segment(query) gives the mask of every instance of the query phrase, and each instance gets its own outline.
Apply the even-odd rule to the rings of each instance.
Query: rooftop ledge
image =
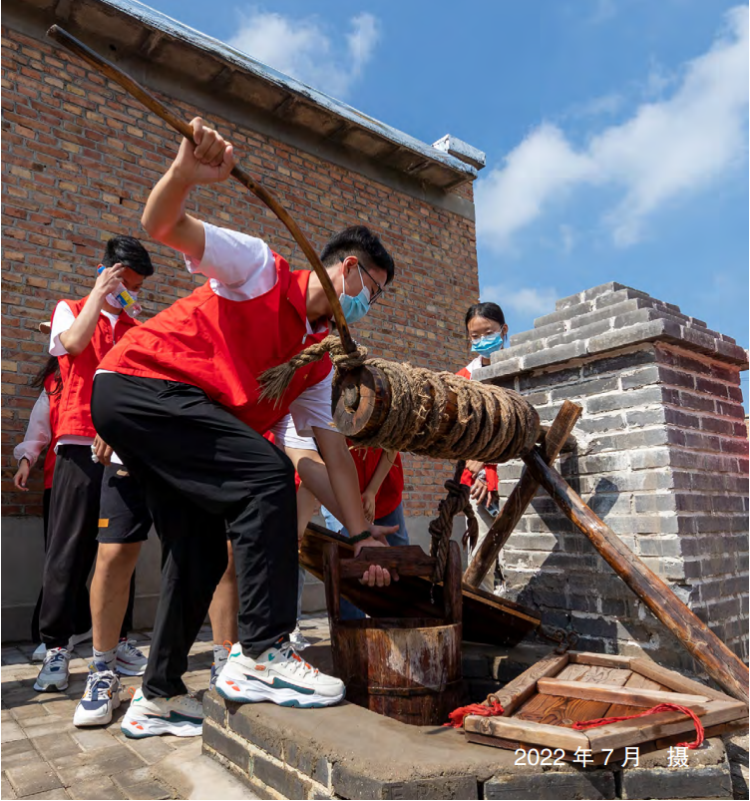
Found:
[[[145,59],[158,68],[185,76],[230,100],[239,100],[294,125],[300,126],[327,140],[353,150],[429,185],[445,190],[474,179],[485,163],[484,153],[449,135],[430,146],[359,111],[354,108],[265,65],[246,54],[134,0],[25,0],[24,4],[42,11],[47,19],[64,27],[109,57],[131,55]]]

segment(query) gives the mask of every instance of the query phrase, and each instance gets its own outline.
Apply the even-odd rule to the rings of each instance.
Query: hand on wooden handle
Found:
[[[186,138],[182,140],[179,150],[172,167],[176,175],[187,185],[209,184],[224,181],[229,177],[235,165],[233,146],[214,129],[205,125],[201,117],[196,117],[191,121],[190,126],[192,130],[193,142]]]

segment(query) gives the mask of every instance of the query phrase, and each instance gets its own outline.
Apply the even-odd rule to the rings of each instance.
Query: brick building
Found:
[[[3,7],[3,351],[3,618],[5,638],[26,636],[26,622],[37,591],[41,557],[41,469],[35,469],[29,494],[14,491],[12,448],[22,437],[36,394],[28,384],[45,359],[46,341],[36,327],[49,316],[58,298],[86,296],[107,238],[119,232],[142,237],[139,219],[145,196],[174,155],[179,137],[119,88],[44,37],[46,29],[55,22],[121,66],[187,120],[200,113],[232,141],[241,164],[279,198],[318,249],[332,232],[351,224],[366,223],[379,233],[396,258],[398,273],[394,289],[353,332],[375,354],[436,369],[456,370],[468,361],[461,315],[478,294],[472,181],[484,163],[484,154],[449,136],[430,146],[360,113],[146,7],[123,0],[8,0]],[[308,269],[305,258],[277,218],[235,181],[195,192],[192,202],[205,220],[261,235],[296,268]],[[448,465],[406,457],[406,511],[413,533],[424,532],[440,496]],[[195,284],[175,252],[147,241],[157,272],[142,294],[147,317],[191,291]],[[156,565],[145,563],[140,582],[140,595],[153,599]]]

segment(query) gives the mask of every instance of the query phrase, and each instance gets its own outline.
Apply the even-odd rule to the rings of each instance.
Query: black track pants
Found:
[[[298,558],[296,536],[296,499],[293,465],[283,453],[196,387],[176,382],[108,373],[95,377],[91,411],[97,431],[110,444],[142,486],[162,545],[162,577],[160,599],[143,689],[147,698],[168,697],[187,692],[181,677],[187,669],[188,653],[203,623],[214,591],[227,565],[226,537],[232,540],[239,590],[239,639],[247,655],[256,656],[295,627]]]
[[[42,587],[32,622],[32,633],[40,638],[49,647],[65,646],[72,635],[86,633],[92,626],[87,581],[96,556],[98,545],[100,501],[105,468],[91,460],[91,448],[86,445],[61,445],[58,449],[52,489],[50,494],[48,520],[45,526],[45,560]],[[131,579],[130,596],[120,635],[125,638],[132,627],[135,589],[135,573]]]

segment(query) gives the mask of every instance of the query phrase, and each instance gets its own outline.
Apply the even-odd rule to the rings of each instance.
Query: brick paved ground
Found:
[[[112,723],[106,728],[76,729],[72,723],[73,712],[85,685],[90,644],[80,646],[70,664],[72,678],[65,693],[36,693],[32,687],[39,668],[29,662],[34,645],[25,643],[2,647],[2,784],[0,791],[2,799],[166,799],[193,798],[252,799],[257,798],[219,765],[201,754],[201,738],[181,738],[166,736],[138,741],[125,738],[118,725],[130,699],[127,688],[140,686],[140,679],[125,677],[121,697],[123,702]],[[210,629],[205,628],[191,651],[190,670],[184,679],[192,692],[200,693],[207,688],[212,657]],[[328,635],[326,618],[316,617],[303,620],[303,630],[313,644]],[[146,654],[149,646],[148,632],[133,635]]]

